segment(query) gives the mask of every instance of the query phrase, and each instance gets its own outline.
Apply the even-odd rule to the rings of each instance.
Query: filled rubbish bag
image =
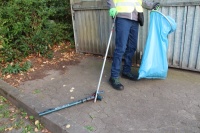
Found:
[[[149,28],[147,41],[145,46],[144,53],[142,59],[141,65],[139,69],[139,75],[138,79],[144,78],[151,79],[164,79],[167,77],[168,67],[167,55],[168,47],[168,34],[176,30],[176,25],[175,21],[171,17],[163,15],[163,14],[157,11],[151,11],[150,16],[150,23]]]

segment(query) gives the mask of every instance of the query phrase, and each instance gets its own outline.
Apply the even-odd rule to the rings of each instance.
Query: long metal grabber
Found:
[[[111,28],[110,34],[107,46],[106,52],[104,58],[104,62],[103,63],[101,72],[98,84],[96,92],[100,91],[99,90],[102,77],[105,65],[107,56],[111,41],[114,29],[115,23],[116,16],[113,20],[113,22]],[[97,98],[98,94],[97,96],[97,92],[95,96],[94,102],[96,102]]]
[[[83,99],[73,102],[69,103],[68,104],[53,108],[51,108],[39,113],[39,116],[44,116],[42,115],[50,114],[50,113],[58,111],[62,109],[71,107],[76,105],[82,103],[92,100],[94,100],[96,92],[93,94],[92,95],[92,96],[87,97]],[[104,93],[101,91],[97,93],[97,100],[101,101],[102,100],[102,96],[101,98],[100,93]]]

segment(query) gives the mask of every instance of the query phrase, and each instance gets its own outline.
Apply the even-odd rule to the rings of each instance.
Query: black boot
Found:
[[[117,90],[123,90],[124,88],[124,86],[120,83],[119,78],[114,78],[110,77],[109,81],[113,88]]]
[[[125,78],[132,80],[136,80],[134,81],[138,80],[138,75],[134,74],[130,72],[131,73],[122,73],[122,77]]]

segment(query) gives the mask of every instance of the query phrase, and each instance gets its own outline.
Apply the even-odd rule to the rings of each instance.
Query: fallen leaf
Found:
[[[74,97],[69,98],[72,99],[74,99]]]
[[[7,75],[6,78],[11,78],[11,75]]]
[[[6,128],[5,131],[9,130],[10,131],[14,128],[12,127],[8,128]]]
[[[42,132],[43,133],[47,133],[49,131],[47,129],[43,129]]]
[[[15,113],[15,108],[10,108],[9,110],[13,113],[14,111]]]
[[[9,120],[13,121],[16,120],[14,119],[16,118],[13,118]]]
[[[34,131],[37,132],[38,132],[38,128],[35,128]]]
[[[38,125],[39,124],[39,120],[36,120],[35,123],[35,125]]]
[[[67,123],[66,128],[70,128],[70,124],[68,124]]]

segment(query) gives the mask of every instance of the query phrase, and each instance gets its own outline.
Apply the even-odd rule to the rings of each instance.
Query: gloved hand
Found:
[[[109,11],[109,15],[114,18],[117,14],[117,9],[115,8],[111,8]]]
[[[160,3],[156,2],[155,2],[153,6],[153,10],[158,10],[160,7]]]

